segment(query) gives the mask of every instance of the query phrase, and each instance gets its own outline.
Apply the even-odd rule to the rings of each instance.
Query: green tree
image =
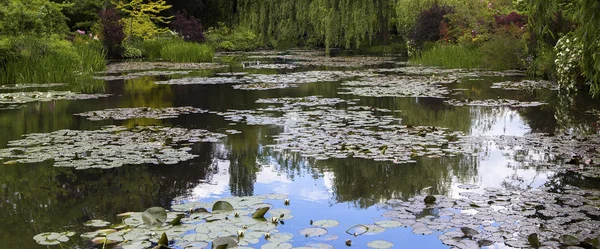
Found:
[[[170,9],[172,5],[168,5],[165,0],[119,0],[117,1],[112,1],[116,8],[128,14],[128,18],[122,19],[125,31],[130,42],[134,38],[151,39],[157,34],[168,31],[168,29],[159,27],[160,24],[168,24],[171,16],[163,16],[159,15],[162,11]]]
[[[56,33],[64,33],[69,30],[66,23],[67,19],[61,12],[63,8],[70,6],[69,4],[62,4],[51,2],[48,0],[32,0],[28,1],[14,0],[2,0],[0,11],[0,34],[5,35],[19,35],[25,33],[34,33],[38,35],[42,34],[46,35]]]

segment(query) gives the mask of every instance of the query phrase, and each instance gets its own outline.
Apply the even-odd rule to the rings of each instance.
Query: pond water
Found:
[[[478,190],[494,188],[516,192],[540,188],[558,190],[569,186],[594,190],[600,188],[597,172],[564,171],[561,167],[577,152],[584,167],[594,167],[595,162],[584,161],[598,157],[598,150],[582,155],[577,149],[593,146],[600,131],[600,105],[585,94],[561,94],[551,86],[527,82],[521,72],[491,72],[444,70],[409,67],[399,58],[358,57],[331,59],[312,52],[294,52],[279,55],[275,53],[222,55],[221,59],[230,63],[219,66],[191,65],[167,69],[135,67],[128,72],[125,64],[113,67],[106,81],[98,80],[93,88],[59,85],[36,88],[0,87],[4,99],[19,99],[10,93],[37,91],[41,93],[26,103],[0,102],[0,150],[19,146],[15,142],[37,133],[33,140],[47,138],[44,150],[22,162],[0,153],[0,248],[42,248],[32,239],[37,233],[71,231],[81,233],[91,231],[83,223],[94,218],[118,223],[117,214],[129,211],[141,212],[152,206],[164,207],[191,202],[209,202],[232,196],[283,194],[291,201],[286,208],[282,200],[269,200],[275,207],[290,209],[294,217],[277,227],[278,231],[296,235],[287,242],[296,247],[321,243],[342,249],[349,238],[353,247],[364,248],[373,240],[389,241],[397,248],[450,248],[438,238],[445,230],[418,235],[411,226],[390,228],[378,234],[353,236],[345,231],[355,225],[390,220],[383,214],[390,210],[391,200],[412,202],[414,196],[435,195],[458,199],[468,196],[465,184],[474,184]],[[146,162],[146,155],[138,155],[120,165],[116,155],[115,164],[76,163],[80,156],[69,156],[57,166],[58,160],[36,160],[46,155],[68,154],[69,147],[54,133],[61,130],[98,131],[111,124],[126,129],[142,126],[205,130],[211,134],[226,134],[212,142],[197,142],[188,138],[185,153],[196,156],[161,160],[154,164],[129,164],[133,161]],[[524,143],[511,144],[507,139],[532,141],[540,134],[563,136],[558,144],[567,136],[588,138],[593,142],[571,145],[575,149],[547,151]],[[328,236],[306,237],[299,234],[300,230],[311,226],[310,221],[335,219],[341,224],[328,230]],[[104,95],[82,98],[36,101],[50,90],[55,91],[74,91]],[[159,112],[141,118],[128,109],[120,113],[121,119],[103,112],[88,113],[110,109],[151,107]],[[92,151],[108,144],[87,133],[76,133],[75,137],[90,136],[89,140],[69,141],[67,145],[81,142],[93,145],[84,150]],[[160,109],[168,107],[195,107],[197,112],[163,114],[159,119]],[[92,247],[88,241],[76,236],[64,245],[80,248]],[[492,247],[508,247],[503,243],[495,243]],[[260,240],[254,247],[264,245],[266,240]],[[117,152],[131,149],[117,146]],[[144,138],[131,138],[131,144]],[[447,137],[459,137],[457,142]]]

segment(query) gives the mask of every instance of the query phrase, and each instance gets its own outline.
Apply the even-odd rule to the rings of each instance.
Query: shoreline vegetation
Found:
[[[411,64],[455,68],[482,68],[496,70],[517,69],[526,70],[530,76],[557,81],[562,88],[570,90],[587,88],[593,96],[600,92],[600,59],[598,55],[600,24],[587,21],[600,10],[600,2],[589,0],[566,4],[560,1],[476,0],[463,1],[449,0],[426,1],[408,0],[342,0],[334,2],[322,0],[304,0],[291,2],[271,3],[266,0],[252,1],[248,0],[228,1],[204,0],[204,7],[192,7],[188,2],[131,0],[107,1],[72,0],[58,3],[47,0],[35,0],[28,4],[14,0],[1,0],[7,6],[0,11],[0,84],[75,82],[90,78],[91,73],[104,70],[106,58],[119,59],[140,58],[152,61],[160,60],[172,62],[212,62],[215,51],[250,51],[262,49],[284,50],[291,48],[324,49],[327,55],[336,56],[341,51],[371,55],[394,54],[408,57]]]

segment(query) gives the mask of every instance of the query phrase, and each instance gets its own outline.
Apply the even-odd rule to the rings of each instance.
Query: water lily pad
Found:
[[[580,244],[580,240],[576,237],[571,235],[561,235],[559,238],[561,244],[569,246],[575,246]]]
[[[151,227],[157,227],[162,225],[167,219],[167,214],[165,209],[161,207],[153,207],[146,209],[142,214],[142,219],[145,225]]]
[[[57,245],[61,243],[69,241],[69,237],[67,235],[59,233],[52,232],[48,232],[46,233],[41,233],[34,236],[33,238],[38,244],[43,245]]]
[[[152,244],[151,242],[147,241],[127,241],[123,243],[118,244],[124,249],[145,249],[151,246]]]
[[[261,207],[263,208],[259,208],[252,214],[252,218],[264,218],[264,217],[266,213],[270,208],[268,207]]]
[[[300,234],[306,237],[317,237],[325,235],[328,231],[326,229],[319,227],[310,227],[312,228],[307,228],[300,230]]]
[[[236,247],[238,243],[237,240],[231,237],[218,237],[212,241],[212,247],[213,249],[220,248],[231,248]]]
[[[90,220],[84,223],[85,226],[98,227],[98,228],[110,226],[110,222],[102,220],[96,219],[93,220]]]
[[[334,220],[318,220],[313,222],[313,225],[316,226],[327,228],[338,226],[340,223],[338,221]]]
[[[226,201],[218,201],[214,203],[212,209],[213,212],[218,211],[233,211],[234,209],[234,208],[231,203],[230,203]]]
[[[160,119],[175,118],[181,115],[185,114],[200,113],[205,113],[209,111],[187,106],[183,107],[169,107],[157,109],[153,108],[146,107],[128,108],[123,108],[109,109],[98,111],[92,111],[83,113],[73,114],[80,116],[87,117],[88,120],[92,120],[94,121],[111,119],[118,120],[122,120],[140,118]]]
[[[398,221],[390,220],[384,220],[386,221],[381,221],[375,222],[375,224],[381,227],[386,228],[393,228],[403,226],[403,223]]]
[[[270,242],[261,246],[261,249],[290,249],[293,247],[290,243],[280,242]]]
[[[370,242],[366,245],[372,248],[381,249],[392,248],[393,246],[393,244],[387,241],[380,240],[376,240]]]

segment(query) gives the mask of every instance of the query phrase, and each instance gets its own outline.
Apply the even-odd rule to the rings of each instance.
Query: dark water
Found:
[[[230,129],[240,130],[241,134],[230,135],[220,143],[194,144],[192,152],[200,157],[174,165],[132,165],[106,170],[78,170],[52,167],[52,162],[27,165],[0,165],[0,248],[41,248],[31,237],[40,232],[73,230],[79,233],[90,230],[81,224],[90,219],[115,220],[115,214],[130,211],[141,211],[152,206],[164,207],[190,200],[206,201],[228,196],[243,196],[267,193],[280,193],[289,195],[294,218],[279,230],[294,233],[307,226],[309,220],[336,219],[342,224],[329,232],[340,236],[338,240],[327,242],[339,248],[344,247],[345,229],[356,224],[370,224],[381,219],[382,210],[376,205],[390,198],[407,199],[430,187],[431,193],[458,197],[458,184],[473,183],[485,187],[501,187],[517,189],[533,188],[550,184],[567,184],[588,188],[600,188],[600,181],[528,167],[508,152],[492,146],[486,147],[479,156],[468,155],[435,159],[422,158],[413,164],[397,164],[360,159],[332,159],[324,161],[314,161],[293,153],[274,152],[264,145],[274,144],[272,137],[282,131],[282,127],[234,124],[214,114],[183,115],[175,119],[160,120],[140,119],[121,121],[89,121],[72,113],[120,107],[153,107],[192,106],[215,111],[234,109],[251,109],[265,105],[254,104],[258,98],[291,97],[316,95],[349,99],[357,96],[337,95],[339,82],[304,84],[297,88],[260,91],[235,90],[229,85],[192,85],[182,86],[156,85],[152,76],[132,80],[107,82],[104,90],[113,97],[89,100],[32,103],[21,109],[0,111],[0,148],[6,147],[7,142],[30,133],[46,133],[61,129],[96,129],[109,124],[129,126],[142,125],[178,126],[221,132]],[[445,127],[472,135],[523,135],[534,132],[552,133],[566,131],[583,134],[599,133],[598,121],[584,111],[598,107],[597,101],[591,100],[584,94],[564,96],[550,90],[510,91],[489,88],[492,83],[515,78],[484,77],[476,79],[466,79],[449,87],[467,89],[459,98],[479,99],[500,98],[544,101],[549,105],[527,108],[488,107],[454,107],[443,103],[443,99],[423,98],[360,98],[359,104],[393,110],[393,115],[402,118],[403,124]],[[435,235],[416,235],[406,228],[396,228],[377,235],[353,238],[355,247],[362,248],[371,240],[383,239],[393,242],[397,248],[446,248]],[[299,236],[290,243],[301,246],[309,240]],[[88,247],[87,242],[76,240],[76,247]]]

